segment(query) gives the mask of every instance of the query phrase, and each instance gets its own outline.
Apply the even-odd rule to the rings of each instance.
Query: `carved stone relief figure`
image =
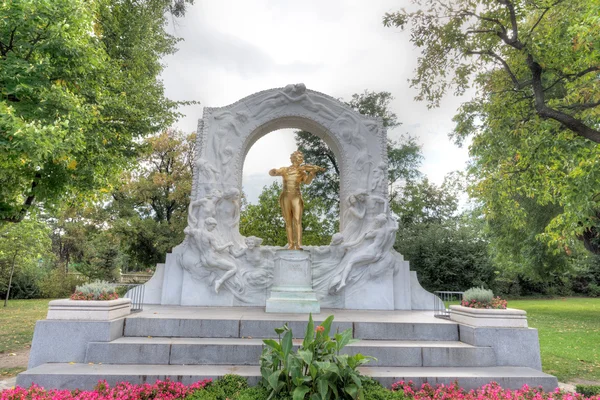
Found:
[[[234,150],[231,146],[227,145],[223,150],[220,156],[221,162],[223,181],[228,183],[233,176],[234,174],[233,168],[229,165],[234,155]]]
[[[375,264],[388,254],[392,247],[394,242],[395,234],[398,228],[398,224],[394,221],[390,224],[386,226],[388,219],[385,214],[379,214],[375,219],[371,228],[356,241],[346,246],[349,247],[354,247],[366,240],[371,240],[369,244],[358,248],[354,253],[347,261],[340,275],[333,280],[331,285],[337,293],[346,286],[348,277],[353,268]]]
[[[226,250],[231,249],[234,243],[230,242],[221,245],[218,242],[216,236],[212,233],[217,225],[217,221],[213,218],[207,218],[204,223],[204,229],[191,228],[189,226],[183,231],[193,239],[192,242],[197,248],[200,261],[198,265],[214,272],[220,270],[225,272],[215,283],[215,292],[218,293],[220,288],[224,282],[236,274],[237,270],[235,263],[229,260],[221,253]]]
[[[240,191],[236,188],[228,188],[223,194],[221,201],[218,202],[216,206],[216,213],[219,223],[217,230],[223,239],[230,240],[240,246],[244,243],[243,238],[239,231],[240,201]]]
[[[235,114],[230,111],[226,110],[219,113],[213,114],[213,118],[218,121],[221,121],[221,126],[225,126],[226,130],[233,132],[238,138],[241,134],[239,126],[247,122],[249,116],[247,112],[241,111],[234,112]]]
[[[217,182],[219,179],[219,171],[211,164],[206,160],[202,158],[198,158],[195,163],[198,169],[199,174],[205,177],[207,182]]]
[[[312,112],[317,113],[323,117],[329,119],[335,119],[337,114],[323,104],[313,101],[306,92],[306,86],[302,83],[297,84],[291,84],[286,86],[274,94],[264,99],[256,111],[254,115],[255,118],[260,118],[269,114],[277,108],[289,103],[299,103],[308,110]]]
[[[358,237],[359,237],[362,232],[367,210],[367,192],[361,191],[350,195],[347,200],[347,206],[344,215],[345,224],[343,230],[343,232],[347,240],[353,240]]]
[[[212,189],[205,197],[191,202],[189,206],[188,215],[188,226],[195,228],[202,226],[202,223],[208,218],[212,218],[216,217],[216,210],[217,204],[222,200],[222,192],[216,189]]]
[[[380,163],[373,171],[373,181],[371,187],[371,192],[382,192],[387,178],[386,173],[386,163]]]
[[[367,198],[366,205],[367,203],[366,210],[366,219],[370,221],[378,215],[384,213],[382,214],[387,214],[388,201],[384,198],[380,196],[374,194],[370,194]]]
[[[272,271],[273,267],[272,254],[268,251],[263,251],[260,246],[263,239],[253,236],[245,238],[246,247],[234,253],[234,257],[239,258],[245,268],[241,269],[242,280],[250,290],[264,289],[271,285],[273,276]]]

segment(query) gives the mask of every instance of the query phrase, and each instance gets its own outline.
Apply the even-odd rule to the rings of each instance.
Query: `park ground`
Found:
[[[600,298],[560,298],[556,299],[509,300],[509,307],[527,310],[529,327],[538,328],[539,334],[542,360],[544,372],[557,376],[560,382],[592,384],[600,384]],[[11,300],[6,308],[0,308],[0,380],[11,377],[26,369],[30,346],[36,321],[45,318],[49,300]]]

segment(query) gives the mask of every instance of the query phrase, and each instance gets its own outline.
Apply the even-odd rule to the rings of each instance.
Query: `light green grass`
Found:
[[[538,329],[541,351],[543,371],[556,376],[562,382],[569,382],[579,380],[586,380],[600,382],[600,298],[566,298],[547,300],[516,300],[508,302],[508,307],[527,310],[529,326]]]
[[[7,307],[2,307],[3,301],[0,305],[0,353],[13,352],[30,346],[36,321],[41,319],[45,319],[48,307],[49,299],[38,299],[34,300],[9,300]]]

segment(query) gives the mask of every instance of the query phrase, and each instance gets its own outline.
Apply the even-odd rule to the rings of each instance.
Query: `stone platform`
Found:
[[[23,387],[35,383],[48,388],[90,389],[102,378],[112,384],[124,380],[136,383],[168,378],[188,383],[207,378],[216,378],[231,373],[248,377],[251,384],[260,378],[258,363],[262,347],[262,338],[277,336],[273,330],[287,322],[293,331],[298,346],[305,331],[308,315],[267,313],[262,308],[242,307],[204,308],[200,307],[146,306],[143,312],[107,322],[45,320],[38,321],[32,346],[29,369],[18,376],[17,384]],[[351,329],[358,342],[346,347],[346,352],[373,356],[378,359],[361,370],[386,385],[402,379],[417,382],[450,383],[456,380],[465,388],[474,388],[494,380],[507,388],[519,388],[525,383],[551,390],[557,386],[556,378],[541,372],[537,331],[529,328],[478,328],[434,317],[430,311],[397,311],[331,310],[323,309],[319,315],[312,316],[317,324],[331,314],[336,315],[331,331]]]

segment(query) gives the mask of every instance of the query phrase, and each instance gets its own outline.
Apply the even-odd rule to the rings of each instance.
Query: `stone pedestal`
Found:
[[[312,287],[312,276],[310,252],[301,250],[276,250],[273,283],[270,296],[266,302],[266,312],[275,313],[312,313],[316,314],[320,313],[320,304]]]

